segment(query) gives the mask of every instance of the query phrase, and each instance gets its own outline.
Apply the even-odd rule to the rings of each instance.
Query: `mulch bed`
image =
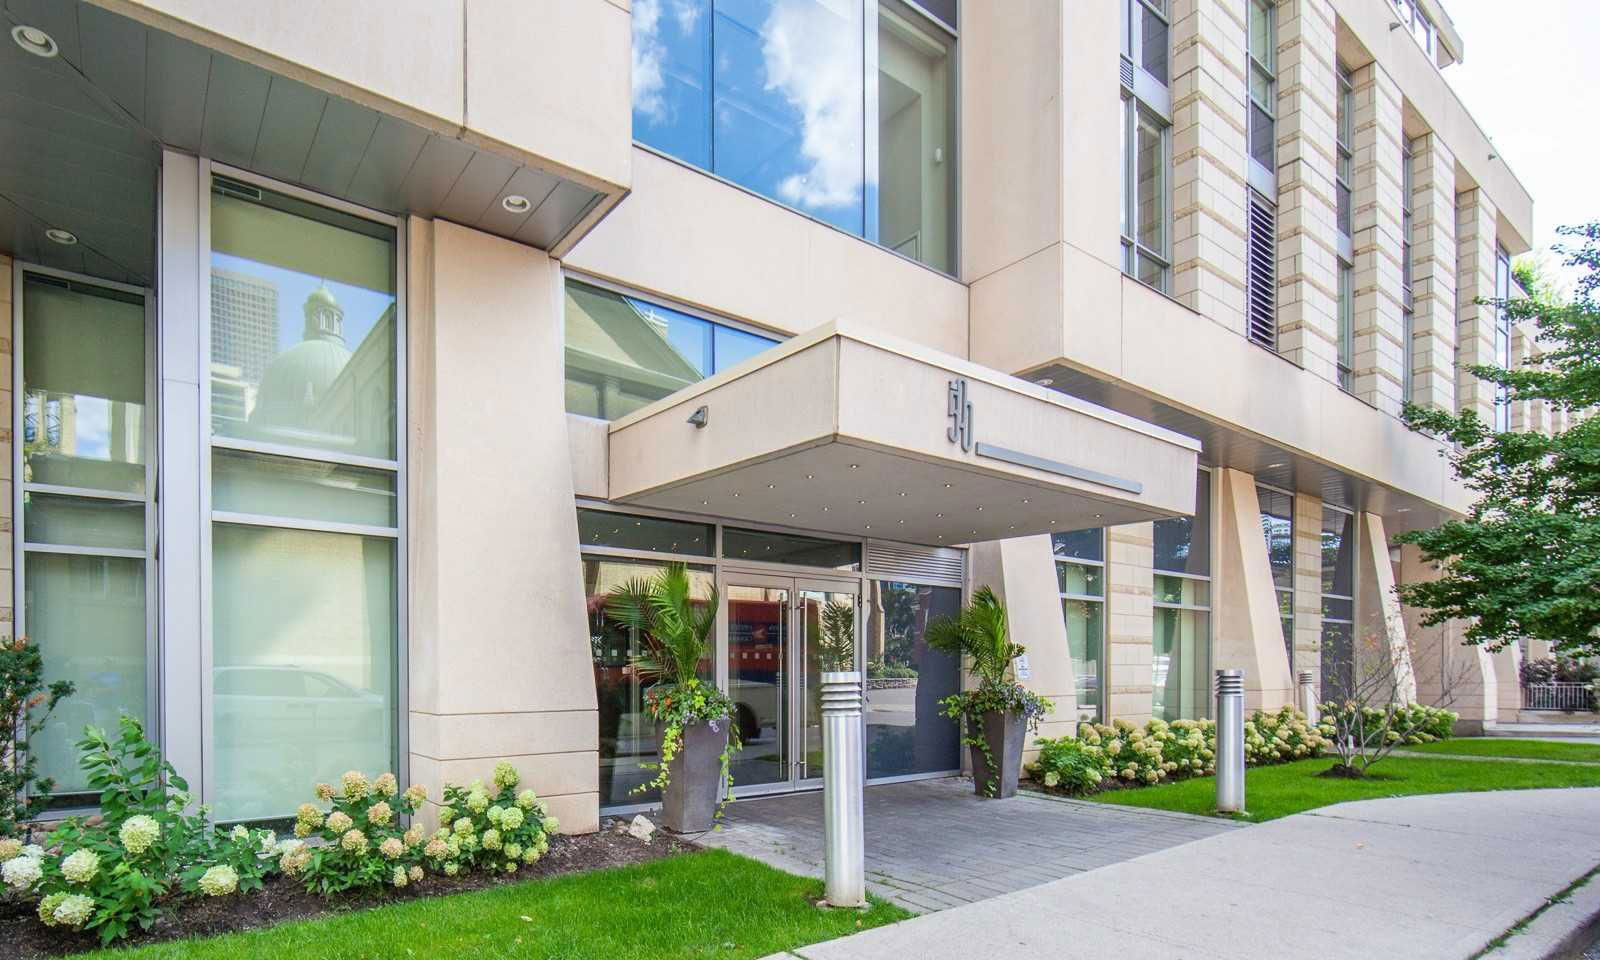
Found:
[[[383,893],[326,898],[307,892],[301,882],[279,876],[270,877],[262,890],[240,896],[192,899],[174,908],[151,929],[120,942],[119,947],[256,929],[313,917],[611,867],[639,864],[700,848],[659,829],[648,843],[628,835],[626,821],[607,819],[596,834],[553,837],[548,852],[537,863],[510,876],[477,874],[455,879],[430,874],[421,883]],[[0,897],[0,959],[60,956],[94,949],[100,945],[95,935],[45,927],[35,916],[35,898],[24,901],[8,896]]]

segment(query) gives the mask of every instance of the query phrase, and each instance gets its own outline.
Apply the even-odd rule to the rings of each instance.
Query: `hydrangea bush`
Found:
[[[341,777],[339,785],[320,784],[314,789],[317,800],[330,806],[326,811],[316,803],[303,803],[296,812],[295,839],[322,842],[288,846],[279,856],[278,865],[286,875],[303,878],[309,891],[329,895],[356,889],[399,888],[421,879],[425,832],[419,824],[406,828],[401,819],[416,813],[426,798],[426,789],[416,784],[401,793],[395,775],[387,772],[370,781],[361,771],[350,770]]]
[[[509,874],[538,861],[549,848],[549,838],[560,826],[531,788],[518,791],[521,776],[509,762],[497,763],[489,786],[476,779],[466,786],[445,785],[439,830],[426,842],[422,853],[431,867],[449,876],[476,869]]]
[[[1321,705],[1318,732],[1339,756],[1341,769],[1351,774],[1361,774],[1395,749],[1406,745],[1431,742],[1449,737],[1459,715],[1452,711],[1415,704],[1390,704],[1379,706],[1353,699],[1344,701],[1331,701]]]

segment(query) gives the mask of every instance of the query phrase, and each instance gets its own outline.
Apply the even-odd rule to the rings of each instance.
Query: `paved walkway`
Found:
[[[970,780],[952,778],[870,786],[865,797],[865,853],[869,890],[920,914],[1019,890],[1195,840],[1241,829],[1241,825],[1207,818],[1026,795],[998,801],[976,798]],[[723,830],[694,838],[703,845],[723,847],[797,874],[823,876],[822,803],[820,791],[736,802],[727,807]]]
[[[1068,878],[795,951],[803,960],[970,960],[983,957],[1227,958],[1231,960],[1394,957],[1466,960],[1600,863],[1600,788],[1422,796],[1347,803],[1221,834]]]

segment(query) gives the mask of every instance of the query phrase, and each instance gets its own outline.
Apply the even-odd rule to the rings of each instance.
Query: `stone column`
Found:
[[[1388,413],[1399,414],[1403,387],[1402,204],[1401,94],[1393,80],[1375,61],[1353,73],[1354,95],[1353,170],[1354,320],[1355,348],[1352,366],[1355,395]]]
[[[598,823],[598,724],[563,396],[563,352],[559,319],[560,267],[537,250],[442,221],[411,220],[409,234],[409,350],[410,776],[438,800],[443,782],[488,778],[497,761],[510,760],[570,833],[594,831]]]
[[[1407,636],[1407,627],[1395,588],[1393,566],[1389,553],[1388,539],[1382,516],[1363,512],[1359,517],[1357,568],[1357,607],[1355,627],[1357,683],[1365,678],[1370,670],[1382,670],[1392,692],[1392,698],[1399,702],[1415,702],[1418,697],[1418,684]]]
[[[1322,618],[1321,605],[1322,583],[1322,552],[1321,548],[1322,500],[1298,492],[1294,498],[1294,533],[1293,554],[1294,576],[1294,648],[1293,673],[1312,671],[1320,690],[1322,654],[1321,650]]]
[[[1480,646],[1468,646],[1462,642],[1465,626],[1457,620],[1424,628],[1420,609],[1402,606],[1402,613],[1416,685],[1418,703],[1452,710],[1460,714],[1456,732],[1467,735],[1481,733],[1486,723],[1493,723],[1498,716],[1496,671],[1492,657]],[[1411,545],[1402,545],[1401,583],[1421,582],[1439,578],[1434,565],[1422,562],[1418,548]]]
[[[14,633],[14,594],[15,580],[13,540],[13,522],[12,463],[14,386],[12,382],[13,362],[13,342],[9,325],[13,312],[13,261],[8,257],[0,256],[0,316],[6,317],[7,333],[0,337],[0,388],[0,459],[0,532],[0,581],[0,639],[10,639]]]
[[[1246,708],[1272,710],[1293,702],[1294,689],[1261,522],[1254,477],[1238,470],[1220,469],[1213,472],[1213,482],[1219,488],[1218,509],[1214,531],[1217,540],[1218,566],[1213,578],[1213,615],[1214,619],[1213,666],[1217,669],[1244,669]]]
[[[1413,394],[1411,402],[1448,411],[1456,410],[1457,262],[1455,179],[1455,156],[1433,132],[1417,140],[1413,163]]]
[[[1494,341],[1496,310],[1493,305],[1475,303],[1476,298],[1494,298],[1497,242],[1497,209],[1481,189],[1474,188],[1457,196],[1457,305],[1458,317],[1456,354],[1458,411],[1474,410],[1486,422],[1493,423],[1495,386],[1471,375],[1466,368],[1475,365],[1491,365],[1495,362]]]
[[[1336,238],[1336,33],[1330,0],[1285,0],[1278,5],[1278,210],[1277,229],[1279,353],[1329,382],[1337,382],[1338,288]]]
[[[1203,316],[1243,335],[1246,330],[1245,306],[1246,76],[1246,0],[1175,0],[1172,6],[1172,77],[1170,87],[1173,100],[1173,296]]]
[[[1107,528],[1106,668],[1108,689],[1107,716],[1141,726],[1152,717],[1153,673],[1153,524],[1148,522]]]

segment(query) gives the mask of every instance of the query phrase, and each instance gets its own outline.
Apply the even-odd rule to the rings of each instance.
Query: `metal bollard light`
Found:
[[[1245,769],[1243,687],[1243,670],[1216,670],[1216,700],[1217,734],[1215,755],[1216,809],[1220,812],[1243,812],[1245,808]]]
[[[829,906],[854,908],[866,906],[864,866],[864,782],[861,672],[823,672],[821,679],[821,711],[823,723],[825,883],[825,901]]]
[[[1310,671],[1300,671],[1298,675],[1299,698],[1301,712],[1305,714],[1308,724],[1316,724],[1319,719],[1319,712],[1315,687],[1315,674]]]

